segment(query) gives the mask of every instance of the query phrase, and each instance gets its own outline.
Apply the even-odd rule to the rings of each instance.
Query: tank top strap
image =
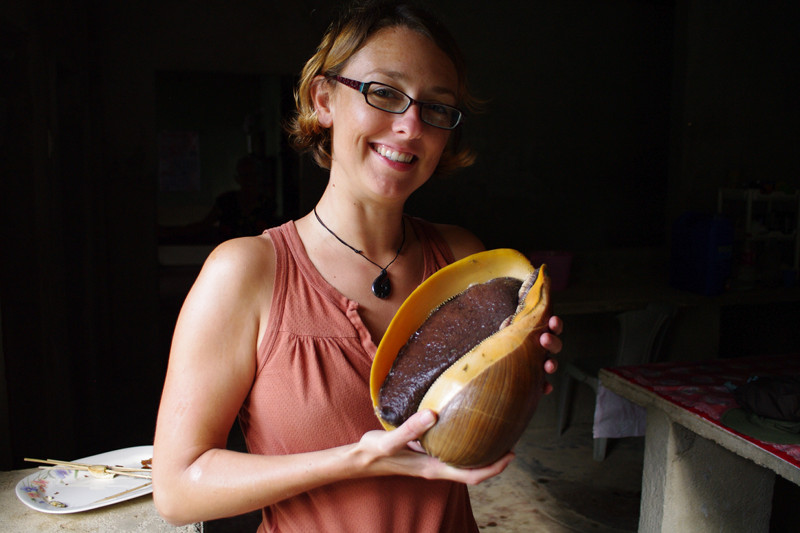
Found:
[[[420,240],[424,255],[425,275],[426,278],[441,268],[451,263],[455,260],[453,253],[446,241],[436,229],[433,224],[417,217],[408,216],[407,218],[410,222],[413,230]]]
[[[270,306],[270,310],[266,332],[260,343],[258,350],[259,358],[258,364],[259,370],[264,361],[260,356],[271,352],[277,338],[276,332],[283,319],[283,315],[286,308],[288,285],[286,281],[290,276],[289,272],[292,267],[289,258],[289,251],[282,225],[265,230],[262,234],[268,236],[271,240],[275,256],[275,269],[273,285],[273,291]]]

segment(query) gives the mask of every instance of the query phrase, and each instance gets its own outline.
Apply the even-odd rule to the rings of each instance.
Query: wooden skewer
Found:
[[[113,475],[117,475],[135,478],[148,479],[152,479],[152,477],[149,473],[145,473],[121,471],[111,469],[107,469],[99,475],[97,475],[90,473],[94,477],[100,478],[105,477],[101,474],[109,474],[109,479]],[[59,466],[39,466],[39,469],[46,470],[70,470],[85,471],[85,469]]]
[[[47,467],[39,467],[43,469],[56,469],[60,468],[78,470],[85,470],[94,471],[101,469],[105,472],[113,474],[124,475],[131,477],[150,478],[150,475],[140,475],[137,473],[151,473],[153,469],[145,468],[137,468],[117,466],[99,465],[47,459],[24,458],[25,461],[30,462],[43,463],[53,466]]]
[[[114,494],[103,498],[92,503],[92,505],[95,504],[125,495],[126,494],[142,489],[151,485],[151,481],[142,485]]]
[[[64,466],[69,468],[82,469],[87,469],[91,466],[98,466],[90,464],[65,461],[50,459],[42,460],[44,459],[26,458],[23,460],[30,462],[44,463],[59,466]],[[138,468],[107,465],[101,465],[107,467],[107,468],[121,471],[140,472],[150,472],[151,468]]]

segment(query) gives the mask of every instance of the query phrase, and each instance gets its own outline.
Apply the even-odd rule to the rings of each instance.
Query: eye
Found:
[[[425,106],[429,112],[440,115],[445,116],[449,116],[451,113],[451,109],[449,106],[442,104],[436,104],[428,103],[430,104],[425,104]]]
[[[380,99],[385,100],[402,99],[403,95],[398,91],[390,87],[386,86],[377,85],[372,87],[370,91],[370,95]]]

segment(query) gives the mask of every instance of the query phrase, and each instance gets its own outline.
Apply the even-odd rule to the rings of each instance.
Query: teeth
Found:
[[[383,146],[376,146],[376,151],[384,157],[393,161],[405,163],[410,163],[414,156],[411,154],[393,151]]]

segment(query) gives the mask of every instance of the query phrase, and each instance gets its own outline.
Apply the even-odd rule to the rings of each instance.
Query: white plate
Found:
[[[118,475],[110,479],[101,479],[93,477],[86,471],[79,471],[67,469],[55,469],[51,470],[41,470],[22,479],[17,485],[15,490],[19,499],[29,507],[40,512],[59,514],[81,512],[117,503],[141,496],[152,492],[152,486],[147,479]],[[153,446],[139,446],[104,453],[75,460],[74,462],[141,468],[141,461],[152,458]]]

